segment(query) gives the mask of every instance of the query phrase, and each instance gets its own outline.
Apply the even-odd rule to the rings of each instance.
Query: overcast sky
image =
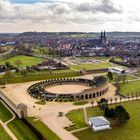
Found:
[[[56,32],[64,31],[97,32],[105,29],[107,31],[140,31],[140,0],[0,0],[0,32],[14,32],[37,31],[47,31],[51,32],[58,31]]]

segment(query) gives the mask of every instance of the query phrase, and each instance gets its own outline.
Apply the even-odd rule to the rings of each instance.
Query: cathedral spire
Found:
[[[103,31],[101,31],[101,39],[103,36]]]
[[[104,37],[103,35],[104,39],[106,37],[106,33],[104,29]]]

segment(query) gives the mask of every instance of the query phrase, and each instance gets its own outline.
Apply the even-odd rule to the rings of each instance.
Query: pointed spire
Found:
[[[104,39],[106,36],[106,34],[104,29]]]
[[[101,31],[101,39],[103,36],[103,31]]]

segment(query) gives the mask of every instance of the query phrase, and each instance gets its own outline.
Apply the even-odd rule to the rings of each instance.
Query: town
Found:
[[[140,140],[140,125],[139,121],[140,115],[140,35],[139,18],[140,13],[139,2],[136,0],[131,1],[121,0],[80,0],[76,1],[72,0],[11,0],[0,0],[0,79],[0,140],[104,140]]]

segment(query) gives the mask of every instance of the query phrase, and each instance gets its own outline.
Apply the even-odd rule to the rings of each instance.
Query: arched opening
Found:
[[[93,93],[93,98],[95,98],[95,93]]]
[[[89,94],[89,99],[93,98],[92,97],[92,94]]]
[[[99,96],[99,92],[97,92],[96,94],[97,98]]]
[[[76,99],[79,100],[79,96],[76,96]]]
[[[88,99],[88,94],[87,95],[86,93],[85,98]]]
[[[84,99],[84,95],[81,95],[81,99],[83,100]]]

